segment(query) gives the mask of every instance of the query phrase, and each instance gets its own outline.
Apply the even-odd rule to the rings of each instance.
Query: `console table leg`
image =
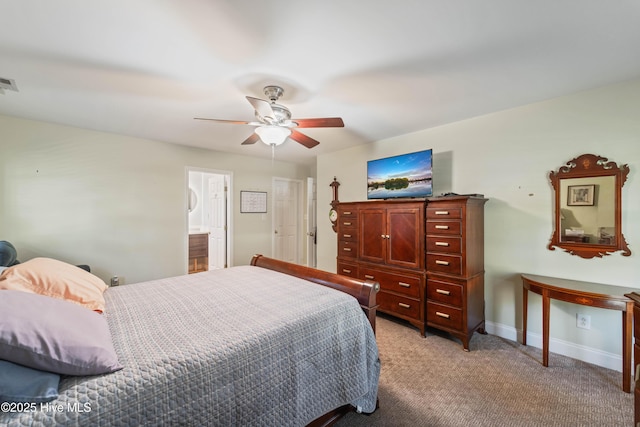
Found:
[[[527,328],[528,306],[528,289],[527,289],[523,287],[523,305],[522,310],[523,314],[522,325],[522,344],[526,346],[527,344]]]
[[[633,301],[629,301],[626,305],[626,311],[623,311],[622,316],[623,325],[622,326],[623,339],[622,358],[623,391],[629,393],[631,392],[631,373],[632,369],[631,364],[632,335],[633,323]]]
[[[545,289],[542,294],[543,314],[543,329],[542,333],[543,337],[542,349],[543,357],[543,366],[548,367],[549,361],[549,329],[550,307],[550,299],[547,291]]]

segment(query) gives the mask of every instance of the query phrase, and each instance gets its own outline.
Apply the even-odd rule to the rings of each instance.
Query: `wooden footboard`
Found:
[[[376,294],[379,290],[380,286],[378,282],[367,280],[364,281],[316,269],[286,262],[266,257],[258,254],[253,256],[251,261],[251,265],[260,267],[276,271],[297,277],[325,286],[333,288],[351,295],[357,299],[370,322],[375,333],[375,326],[376,310],[378,306],[376,302]]]
[[[378,306],[376,302],[376,294],[379,290],[380,286],[378,282],[367,280],[364,281],[304,266],[290,263],[258,255],[252,256],[251,265],[260,267],[276,271],[297,277],[350,294],[358,300],[372,327],[375,333],[375,328],[376,310]],[[334,424],[347,413],[356,409],[350,405],[344,405],[322,416],[315,420],[306,427],[328,427]]]

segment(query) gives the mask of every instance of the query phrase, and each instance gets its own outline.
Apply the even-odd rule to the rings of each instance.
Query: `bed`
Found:
[[[104,314],[115,353],[122,368],[104,375],[79,376],[62,375],[59,384],[59,396],[53,401],[39,404],[35,410],[0,412],[0,425],[66,425],[127,426],[131,425],[278,426],[330,425],[345,411],[373,412],[377,407],[377,390],[380,367],[374,332],[377,283],[361,281],[256,255],[248,265],[110,288],[104,292],[105,305]]]

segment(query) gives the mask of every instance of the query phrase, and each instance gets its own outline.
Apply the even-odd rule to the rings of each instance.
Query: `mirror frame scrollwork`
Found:
[[[630,256],[631,252],[628,247],[622,232],[622,189],[630,169],[627,164],[618,166],[615,162],[611,161],[604,157],[591,154],[584,154],[571,160],[557,170],[549,173],[549,178],[555,192],[555,219],[554,230],[547,248],[552,251],[557,247],[571,254],[586,258],[602,257],[621,250],[623,256]],[[615,179],[614,199],[615,207],[615,237],[612,244],[588,243],[568,241],[562,241],[562,217],[561,180],[571,178],[607,177],[612,175]]]

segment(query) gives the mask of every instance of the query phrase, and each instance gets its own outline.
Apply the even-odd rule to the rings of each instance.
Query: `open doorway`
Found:
[[[195,168],[187,168],[188,180],[187,192],[188,204],[188,272],[190,273],[230,267],[231,261],[231,250],[232,244],[231,217],[232,198],[231,183],[232,173],[225,171],[210,170]]]

